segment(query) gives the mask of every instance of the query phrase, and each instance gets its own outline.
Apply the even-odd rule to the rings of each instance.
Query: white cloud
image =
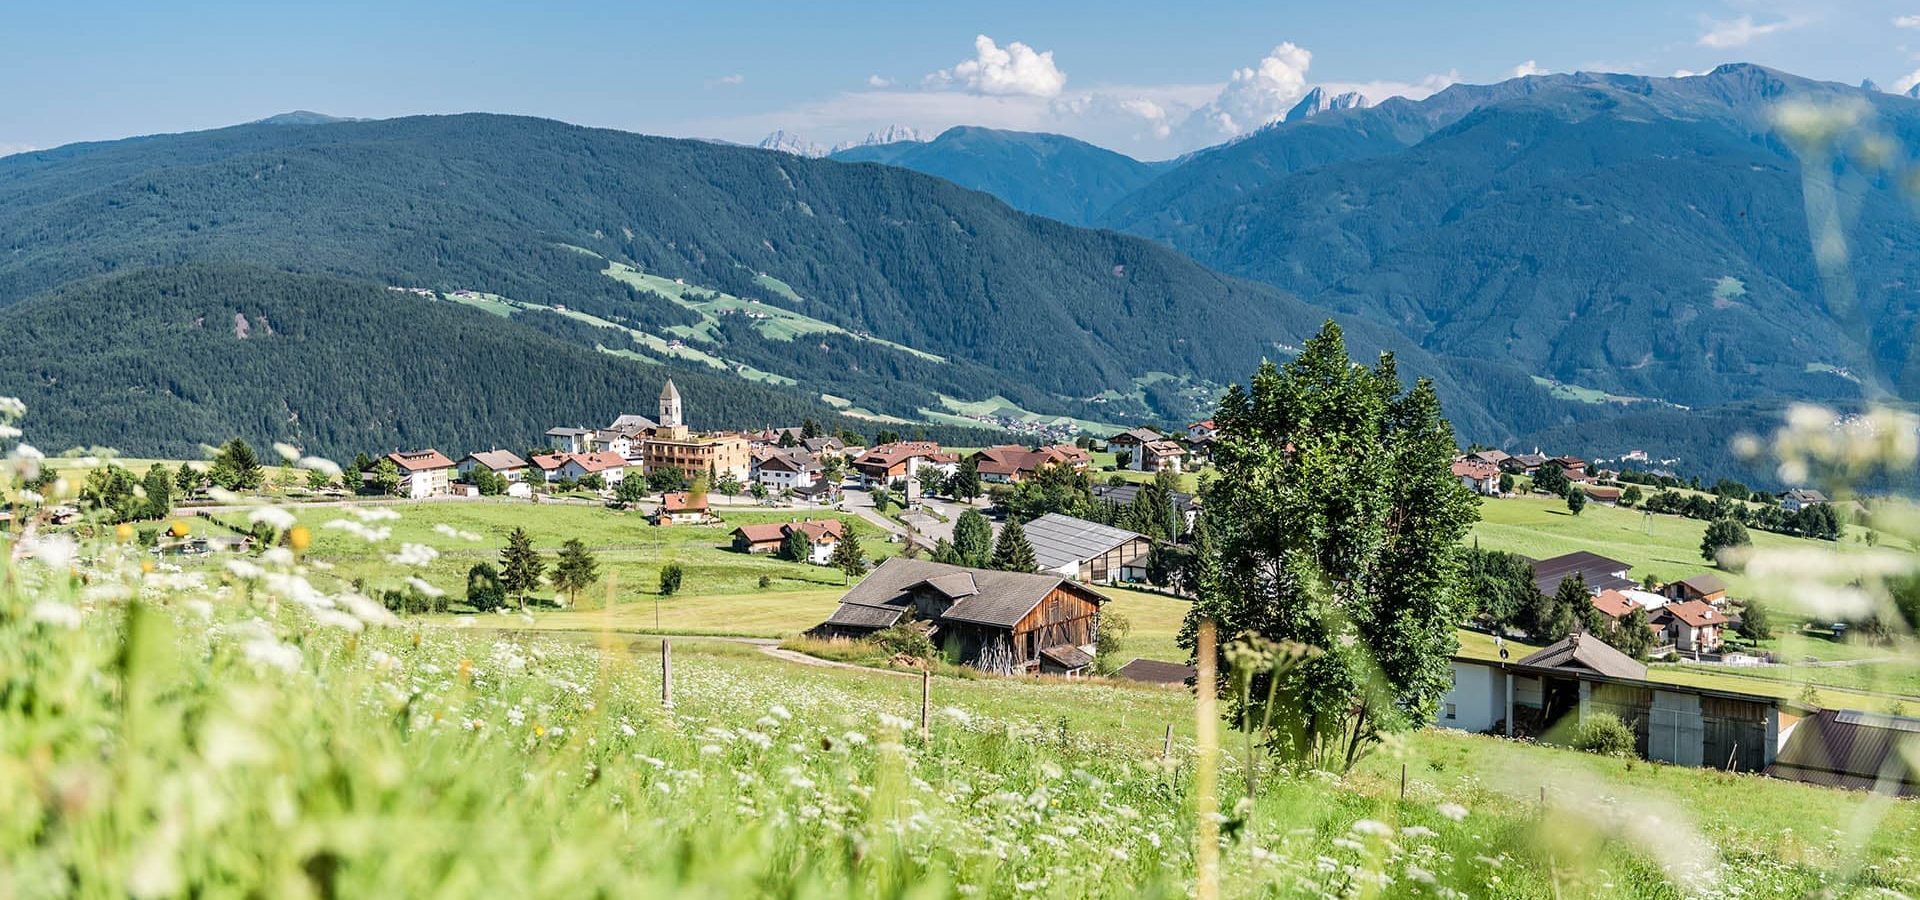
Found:
[[[1282,42],[1255,66],[1233,70],[1227,84],[1210,104],[1195,112],[1189,119],[1189,126],[1212,130],[1222,137],[1231,137],[1253,130],[1280,119],[1307,90],[1307,73],[1312,61],[1312,52],[1291,42]]]
[[[757,114],[711,118],[679,123],[676,133],[708,135],[750,143],[778,129],[830,145],[859,138],[876,129],[898,122],[930,135],[960,124],[1063,134],[1145,159],[1166,158],[1236,137],[1282,117],[1310,87],[1319,86],[1331,94],[1358,92],[1374,103],[1394,96],[1422,99],[1460,80],[1458,71],[1430,75],[1416,81],[1312,82],[1307,75],[1313,54],[1296,45],[1284,42],[1254,65],[1232,71],[1227,82],[1142,85],[1106,84],[1069,89],[1050,57],[1018,44],[999,45],[985,37],[976,42],[977,58],[932,75],[919,84],[901,85],[875,74],[864,87]],[[1038,68],[1054,74],[1042,78],[1018,75],[1024,66],[1029,75]]]
[[[1697,43],[1701,46],[1722,49],[1744,46],[1757,38],[1794,29],[1807,23],[1804,19],[1792,18],[1761,24],[1754,21],[1752,17],[1744,15],[1732,20],[1705,20],[1707,29],[1699,38]]]
[[[1705,72],[1695,71],[1682,68],[1683,69],[1676,69],[1672,77],[1677,78],[1687,78],[1700,76],[1706,74]]]
[[[1540,67],[1536,60],[1530,59],[1514,67],[1512,71],[1512,77],[1525,77],[1550,74],[1550,70]]]
[[[14,143],[0,142],[0,157],[29,152],[40,149],[32,145],[23,143]]]
[[[1920,29],[1920,15],[1905,15],[1895,17],[1891,23],[1896,27],[1906,29]]]
[[[1066,74],[1055,65],[1052,51],[1040,52],[1025,44],[1015,41],[1001,49],[992,38],[983,34],[975,38],[975,57],[927,76],[927,85],[935,87],[956,86],[973,93],[990,96],[1025,96],[1051,98],[1060,94],[1067,80]]]
[[[729,87],[742,85],[746,79],[743,74],[735,73],[708,80],[705,85],[710,88],[717,87]]]
[[[1894,84],[1894,92],[1904,94],[1913,88],[1916,84],[1920,84],[1920,70],[1916,70],[1899,79]]]

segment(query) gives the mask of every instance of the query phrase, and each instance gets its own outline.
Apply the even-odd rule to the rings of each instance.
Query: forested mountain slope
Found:
[[[973,127],[955,127],[926,142],[907,141],[856,147],[834,153],[830,158],[846,162],[874,162],[915,170],[993,195],[1017,209],[1077,225],[1096,224],[1111,205],[1147,184],[1173,164],[1144,162],[1066,136]]]
[[[943,395],[971,401],[999,395],[1039,412],[1164,421],[1203,409],[1210,386],[1243,377],[1262,357],[1281,356],[1320,325],[1327,313],[1274,288],[1218,275],[1158,243],[1019,213],[993,198],[920,173],[503,116],[465,115],[311,125],[258,125],[62,148],[0,159],[0,306],[105,273],[191,262],[228,263],[352,277],[374,285],[485,292],[515,318],[555,307],[633,332],[632,350],[660,359],[662,344],[684,344],[728,371],[748,366],[803,396],[833,395],[911,419]],[[1407,374],[1435,376],[1464,434],[1498,437],[1516,421],[1559,422],[1559,408],[1517,370],[1467,380],[1390,328],[1354,321],[1348,341],[1362,355],[1393,348]],[[753,317],[754,303],[802,314],[799,328],[785,328]],[[1184,409],[1158,372],[1191,386]],[[1511,398],[1497,419],[1485,398]]]
[[[556,425],[602,425],[621,412],[651,413],[667,370],[625,360],[447,301],[429,300],[334,276],[298,275],[242,266],[194,264],[89,280],[0,310],[0,342],[15,352],[0,353],[0,393],[27,401],[26,438],[45,449],[102,445],[141,455],[196,457],[202,444],[237,435],[256,441],[285,441],[341,460],[358,452],[434,446],[453,454],[503,445],[518,450],[538,445],[545,430]],[[729,376],[673,371],[696,427],[745,426],[799,421],[808,415],[834,426],[842,424],[822,405]]]
[[[1878,380],[1911,396],[1919,383],[1907,367],[1919,298],[1903,274],[1920,255],[1920,234],[1901,186],[1908,148],[1920,145],[1920,102],[1805,81],[1754,67],[1734,66],[1697,79],[1573,76],[1544,79],[1527,95],[1482,106],[1400,152],[1329,163],[1274,182],[1160,234],[1203,261],[1396,326],[1436,353],[1508,360],[1543,376],[1619,394],[1699,406],[1773,396],[1822,399],[1858,397],[1862,381]],[[1842,154],[1836,165],[1851,216],[1847,263],[1857,298],[1831,297],[1814,262],[1800,160],[1772,125],[1773,110],[1796,97],[1861,109],[1860,135],[1877,131],[1899,149],[1881,165]]]

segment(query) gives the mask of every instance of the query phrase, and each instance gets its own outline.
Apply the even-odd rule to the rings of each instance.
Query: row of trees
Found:
[[[599,579],[599,563],[592,553],[579,539],[569,539],[564,543],[549,573],[547,560],[533,547],[532,538],[523,528],[515,528],[508,535],[507,545],[500,551],[498,568],[489,563],[478,563],[468,571],[467,603],[477,611],[486,612],[504,607],[511,598],[523,610],[531,594],[541,589],[543,582],[567,594],[570,607],[575,603],[579,592],[592,586]]]

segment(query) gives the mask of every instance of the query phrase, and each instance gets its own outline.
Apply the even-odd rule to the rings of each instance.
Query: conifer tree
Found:
[[[592,585],[598,578],[597,560],[578,538],[568,540],[563,544],[550,579],[556,588],[567,593],[569,608],[576,606],[578,592]]]
[[[526,594],[539,587],[545,568],[544,561],[533,547],[530,536],[523,528],[516,527],[509,533],[507,546],[501,552],[500,578],[505,589],[516,597],[522,609],[525,605]]]
[[[990,563],[990,568],[1006,571],[1031,573],[1037,571],[1038,565],[1034,550],[1024,534],[1024,530],[1017,519],[1010,519],[1003,528],[994,549]]]

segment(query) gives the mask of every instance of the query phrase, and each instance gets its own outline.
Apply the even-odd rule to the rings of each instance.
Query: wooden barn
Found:
[[[976,569],[897,557],[885,562],[844,595],[834,614],[811,633],[824,637],[859,638],[905,622],[923,628],[950,661],[997,673],[1081,674],[1091,666],[1104,595],[1059,575],[1021,573]]]
[[[1780,740],[1779,699],[1648,680],[1646,667],[1591,635],[1576,633],[1513,663],[1456,657],[1452,663],[1454,687],[1444,699],[1438,724],[1464,730],[1533,738],[1563,744],[1582,720],[1597,712],[1612,712],[1634,731],[1636,752],[1644,758],[1678,764],[1748,772],[1761,771],[1774,763]]]

